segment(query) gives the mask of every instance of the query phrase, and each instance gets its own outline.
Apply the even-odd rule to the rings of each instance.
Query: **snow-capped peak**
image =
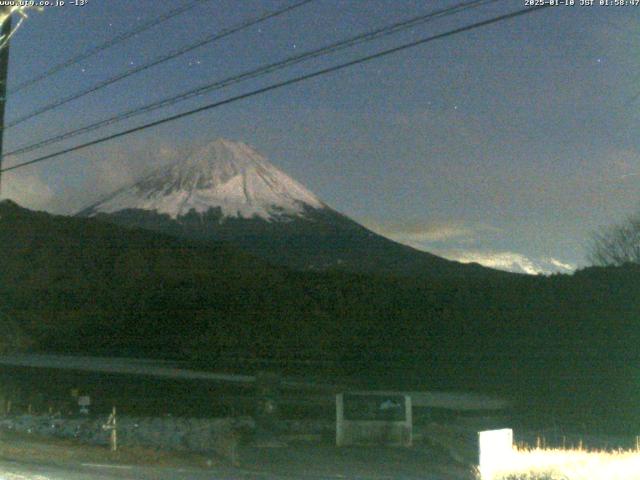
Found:
[[[132,209],[146,210],[169,215],[173,220],[192,211],[203,213],[219,207],[223,216],[246,218],[259,217],[270,221],[284,215],[303,215],[306,208],[325,208],[324,204],[310,191],[267,161],[262,155],[244,143],[218,139],[197,151],[186,159],[161,168],[132,186],[122,189],[89,209],[89,214],[110,213]]]

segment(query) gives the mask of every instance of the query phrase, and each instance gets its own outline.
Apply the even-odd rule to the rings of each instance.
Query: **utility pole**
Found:
[[[7,83],[9,59],[9,43],[7,42],[4,48],[0,49],[0,198],[2,193],[2,156],[4,153],[3,145],[4,131],[4,123],[7,88]],[[4,19],[0,33],[2,38],[8,38],[11,33],[12,27],[12,18],[9,6],[2,6],[0,12],[0,18]]]

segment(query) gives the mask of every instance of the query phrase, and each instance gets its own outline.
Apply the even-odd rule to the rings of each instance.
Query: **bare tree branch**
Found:
[[[591,243],[588,258],[592,264],[600,266],[618,266],[630,263],[640,264],[640,213],[627,217],[627,220],[620,224],[607,227],[594,234]]]

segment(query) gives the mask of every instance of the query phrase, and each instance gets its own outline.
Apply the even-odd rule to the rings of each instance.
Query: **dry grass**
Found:
[[[485,480],[640,480],[640,451],[589,451],[582,449],[544,449],[514,448],[513,453],[509,458],[501,459],[500,464],[484,472],[481,478]]]

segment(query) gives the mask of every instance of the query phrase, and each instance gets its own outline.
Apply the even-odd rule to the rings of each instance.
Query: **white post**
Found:
[[[110,448],[113,452],[117,451],[117,427],[116,412],[116,408],[114,405],[112,412],[107,421],[102,427],[105,430],[110,430]]]
[[[341,393],[336,395],[336,444],[338,447],[343,446],[344,442],[344,394]]]
[[[412,399],[410,395],[405,395],[405,410],[406,414],[405,421],[405,427],[408,432],[408,437],[404,446],[409,447],[413,446],[413,424],[412,403]]]
[[[111,434],[111,451],[113,452],[117,451],[117,425],[116,412],[116,408],[114,405],[112,413],[113,419]]]
[[[482,480],[492,480],[495,474],[501,467],[505,467],[510,461],[514,453],[513,446],[513,429],[502,429],[500,430],[483,431],[478,433],[479,445],[479,469]]]

